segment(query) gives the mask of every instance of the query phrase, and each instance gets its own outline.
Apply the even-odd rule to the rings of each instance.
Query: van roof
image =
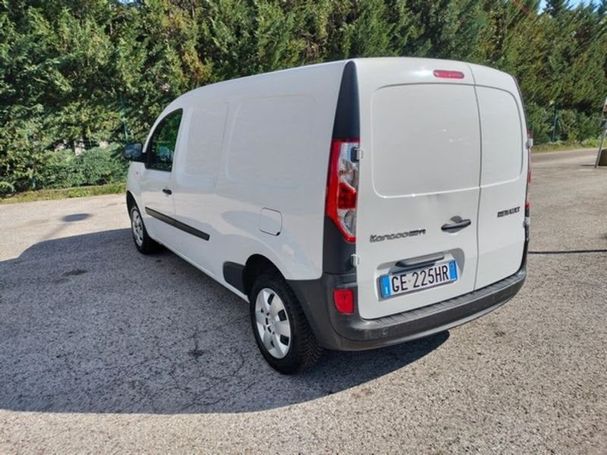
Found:
[[[249,81],[258,81],[278,75],[312,71],[322,68],[335,67],[342,68],[349,62],[353,62],[360,68],[370,69],[374,66],[384,66],[388,64],[396,65],[400,62],[423,67],[449,69],[449,65],[466,65],[472,73],[475,85],[486,85],[502,87],[510,87],[514,80],[512,76],[502,71],[485,66],[454,60],[408,57],[372,57],[368,58],[354,58],[328,62],[306,65],[236,78],[205,85],[192,90],[183,94],[170,103],[164,111],[169,111],[184,103],[204,94],[208,88],[220,88],[227,91],[234,85]]]

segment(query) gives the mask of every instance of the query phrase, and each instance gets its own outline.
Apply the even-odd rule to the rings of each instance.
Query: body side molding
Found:
[[[207,241],[210,239],[210,235],[207,233],[194,228],[175,219],[155,210],[145,206],[146,215],[147,214],[176,228]]]

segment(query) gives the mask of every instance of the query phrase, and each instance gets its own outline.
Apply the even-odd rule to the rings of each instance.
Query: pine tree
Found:
[[[78,145],[93,146],[102,141],[120,142],[144,138],[152,122],[169,101],[182,93],[208,83],[297,65],[361,56],[429,56],[473,61],[501,69],[516,76],[524,96],[528,120],[538,142],[552,138],[555,113],[558,118],[557,138],[579,140],[596,136],[600,105],[607,91],[607,0],[572,8],[569,0],[548,0],[542,12],[538,0],[205,0],[0,0],[0,192],[38,187],[50,159],[53,170],[62,156],[53,150]]]
[[[546,0],[545,12],[554,17],[556,17],[564,13],[570,7],[569,0]]]

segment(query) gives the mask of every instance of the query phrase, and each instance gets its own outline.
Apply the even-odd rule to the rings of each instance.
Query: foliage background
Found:
[[[550,0],[542,11],[537,0],[57,0],[0,0],[0,194],[36,188],[87,185],[123,179],[125,166],[117,154],[117,146],[100,149],[98,144],[141,140],[158,113],[171,99],[193,88],[221,80],[298,65],[361,56],[417,56],[459,59],[493,66],[516,76],[524,96],[529,120],[537,143],[553,140],[581,141],[599,135],[600,108],[607,92],[607,0],[574,7],[565,0]],[[77,157],[75,153],[81,146],[88,150]]]

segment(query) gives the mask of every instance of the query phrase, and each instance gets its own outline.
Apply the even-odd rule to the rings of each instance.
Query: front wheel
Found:
[[[135,245],[140,252],[144,254],[152,253],[158,251],[161,246],[151,238],[148,234],[141,215],[137,206],[134,205],[130,210],[131,228],[133,238]]]
[[[263,274],[256,280],[250,294],[250,310],[252,327],[257,344],[266,361],[276,370],[284,374],[293,374],[310,367],[318,360],[322,353],[322,349],[319,345],[295,296],[282,277],[277,274]]]

